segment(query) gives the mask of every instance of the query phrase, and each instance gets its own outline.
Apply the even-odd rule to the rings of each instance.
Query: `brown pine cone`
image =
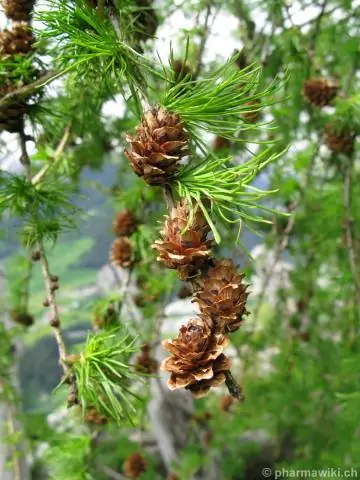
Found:
[[[244,105],[251,107],[252,107],[252,110],[247,112],[242,113],[241,116],[247,123],[255,123],[259,120],[261,116],[261,112],[260,107],[261,109],[261,104],[260,100],[256,99],[248,102]]]
[[[246,303],[248,295],[247,286],[242,282],[245,275],[236,273],[236,267],[231,260],[224,259],[216,262],[215,266],[207,271],[206,275],[198,281],[199,289],[196,293],[195,296],[200,308],[200,316],[213,332],[225,334],[229,332],[233,332],[240,327],[243,316],[247,314],[246,307]]]
[[[229,412],[231,408],[235,401],[234,397],[233,397],[230,395],[226,395],[222,397],[220,401],[220,409],[224,412]]]
[[[191,297],[193,293],[191,287],[186,284],[184,284],[180,289],[178,293],[178,297],[181,299],[183,299]]]
[[[173,473],[169,473],[166,480],[180,480],[180,478],[177,474]]]
[[[189,226],[188,223],[190,213],[187,202],[184,200],[172,209],[171,216],[166,218],[162,232],[162,240],[156,240],[153,246],[159,253],[157,259],[170,269],[177,269],[180,279],[186,280],[197,273],[206,263],[210,257],[211,251],[212,241],[206,239],[210,229],[199,206],[196,210],[192,221]],[[182,235],[182,233],[187,226],[186,232]]]
[[[124,209],[117,214],[112,224],[113,225],[113,229],[116,235],[121,236],[126,236],[130,235],[136,231],[138,224],[138,222],[133,213],[128,209]]]
[[[213,143],[213,150],[216,152],[222,150],[228,149],[231,147],[231,143],[229,139],[220,136],[216,136]]]
[[[204,396],[209,392],[210,388],[222,384],[225,380],[225,376],[224,372],[229,369],[231,365],[231,361],[222,353],[228,341],[226,337],[222,335],[213,335],[207,325],[200,319],[191,319],[188,324],[181,327],[177,338],[163,341],[162,346],[172,355],[163,361],[160,369],[172,373],[168,382],[168,386],[170,390],[185,388],[190,390],[196,398],[200,398]]]
[[[180,82],[186,78],[190,80],[191,80],[191,68],[181,60],[179,59],[174,61],[173,66],[174,74],[175,78],[175,82]]]
[[[324,134],[326,143],[329,149],[335,153],[342,153],[348,155],[353,152],[356,134],[352,131],[345,128],[337,128],[332,122],[326,125]]]
[[[141,351],[142,353],[137,357],[136,362],[135,369],[139,372],[147,374],[156,374],[158,369],[158,362],[151,356],[150,351],[150,345],[146,344],[142,346]]]
[[[34,323],[34,317],[28,313],[20,310],[13,310],[11,313],[11,317],[12,321],[20,325],[22,325],[28,327],[32,326]]]
[[[24,119],[24,115],[28,112],[28,107],[26,103],[22,100],[12,100],[7,104],[0,106],[0,132],[5,131],[12,133],[16,133],[22,130]]]
[[[110,253],[110,259],[113,264],[121,267],[126,268],[130,267],[133,262],[132,255],[132,245],[130,240],[126,237],[120,237],[115,239],[111,246]]]
[[[339,90],[339,86],[337,82],[333,82],[323,77],[314,77],[306,81],[304,85],[304,95],[309,102],[316,106],[322,106],[329,105],[336,96]]]
[[[14,25],[12,30],[5,30],[0,33],[0,57],[3,57],[13,55],[20,54],[24,55],[30,53],[33,49],[33,45],[35,42],[35,37],[34,37],[30,26],[26,23],[21,23]]]
[[[124,473],[127,478],[131,479],[135,479],[139,478],[142,474],[146,472],[147,468],[146,462],[140,453],[136,452],[128,457],[124,463],[123,468]]]
[[[108,423],[108,421],[107,417],[98,412],[95,408],[90,407],[86,409],[85,416],[85,421],[90,424],[97,425],[104,425]]]
[[[151,185],[161,185],[166,184],[169,178],[176,173],[179,167],[179,161],[188,154],[188,135],[183,126],[178,115],[171,113],[161,107],[151,109],[146,112],[142,120],[141,124],[137,129],[137,133],[135,137],[127,135],[127,141],[131,143],[131,152],[125,150],[125,154],[129,160],[131,166],[137,175],[143,177],[146,182]]]
[[[11,19],[18,22],[29,22],[31,18],[31,14],[36,0],[2,0],[4,11],[6,16]]]

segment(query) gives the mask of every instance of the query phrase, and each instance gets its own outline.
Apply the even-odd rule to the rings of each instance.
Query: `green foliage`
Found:
[[[30,186],[25,179],[0,173],[0,210],[6,223],[10,217],[17,217],[30,246],[43,239],[54,242],[62,231],[72,227],[81,220],[68,187],[85,190],[80,174],[87,167],[99,169],[85,187],[109,196],[96,205],[96,217],[91,204],[86,233],[102,240],[101,246],[88,239],[78,241],[73,232],[66,243],[58,243],[48,256],[52,272],[62,278],[57,298],[67,345],[71,342],[68,327],[77,328],[80,319],[88,329],[93,307],[102,315],[112,302],[118,314],[126,293],[114,291],[100,299],[81,297],[79,287],[94,279],[95,272],[74,265],[85,252],[98,259],[111,241],[103,232],[111,230],[111,220],[106,218],[107,205],[132,209],[142,224],[131,238],[137,262],[132,272],[140,292],[135,300],[144,322],[132,325],[131,313],[118,320],[140,336],[136,340],[122,329],[89,335],[85,348],[77,344],[74,350],[83,352],[74,366],[83,410],[93,406],[115,422],[108,424],[106,434],[93,438],[97,448],[91,448],[89,436],[76,438],[70,432],[49,434],[47,427],[39,423],[37,444],[47,440],[50,444],[47,457],[52,478],[68,480],[109,477],[97,466],[108,465],[118,474],[126,457],[136,449],[128,427],[135,422],[144,436],[153,429],[147,410],[151,388],[145,388],[141,400],[133,395],[141,388],[130,364],[137,344],[158,345],[164,309],[181,287],[174,271],[161,269],[150,247],[163,221],[164,205],[162,188],[152,188],[133,175],[122,155],[125,133],[134,130],[144,109],[159,104],[179,115],[190,135],[190,161],[182,166],[170,185],[177,197],[186,198],[193,207],[202,209],[218,242],[214,254],[239,262],[253,287],[246,307],[251,311],[240,330],[230,336],[234,351],[233,372],[243,387],[247,399],[225,413],[218,407],[224,390],[217,389],[195,404],[196,412],[186,429],[187,443],[173,469],[184,480],[203,472],[215,461],[224,479],[260,478],[262,465],[304,470],[357,464],[359,457],[359,302],[351,256],[357,265],[360,254],[359,142],[356,138],[351,159],[350,186],[344,178],[344,158],[327,150],[324,128],[330,122],[337,133],[360,133],[358,9],[349,0],[314,3],[306,1],[250,0],[161,2],[161,14],[166,28],[169,16],[176,22],[183,12],[187,24],[165,40],[168,29],[159,32],[162,44],[169,39],[170,67],[162,67],[152,42],[145,42],[140,18],[153,7],[140,0],[105,1],[104,8],[93,9],[83,0],[45,2],[39,17],[43,23],[40,38],[41,53],[50,54],[59,79],[53,89],[47,88],[30,111],[37,151],[31,158],[33,173],[45,165],[50,166],[42,182]],[[23,374],[32,385],[24,390],[28,406],[49,411],[66,402],[67,387],[60,388],[56,396],[45,397],[43,385],[53,386],[54,369],[43,372],[54,349],[38,343]],[[235,57],[226,61],[210,50],[223,33],[212,27],[222,15],[235,15],[239,22],[233,32],[239,47],[243,45],[245,69],[237,70]],[[7,58],[0,62],[0,82],[9,77],[16,87],[33,80],[45,68],[34,55]],[[267,264],[245,262],[233,239],[242,223],[252,229],[256,223],[265,236],[263,243]],[[304,98],[304,81],[317,75],[339,81],[340,91],[331,107],[317,108]],[[33,266],[29,306],[39,319],[43,317],[44,282],[38,265]],[[27,259],[5,263],[13,298],[23,295]],[[12,366],[11,342],[18,329],[6,333],[0,326],[0,371],[4,376]],[[209,139],[216,134],[231,141],[229,157],[213,153]],[[38,321],[23,338],[27,345],[50,333],[49,325]],[[142,477],[159,480],[167,476],[155,459],[147,459],[150,468]],[[184,60],[193,72],[178,82],[172,66],[179,57]],[[101,113],[108,100],[118,99],[121,93],[126,106],[120,98],[116,118],[109,119]],[[271,453],[247,438],[261,431],[271,440]],[[56,150],[66,128],[72,128],[63,154],[53,163]],[[111,179],[102,183],[101,168],[111,163]],[[251,248],[255,243],[244,228],[240,240]],[[276,220],[269,229],[275,210],[291,214]],[[345,205],[346,188],[349,192],[350,205]],[[251,145],[260,144],[252,154]],[[257,180],[263,188],[253,188]],[[231,56],[232,45],[224,56]]]
[[[70,185],[58,179],[56,180],[47,178],[45,182],[41,182],[37,184],[30,182],[24,177],[0,172],[0,215],[5,212],[22,220],[25,225],[22,232],[23,239],[26,246],[32,248],[41,240],[55,242],[60,232],[70,230],[76,228],[76,224],[73,217],[79,210],[69,198]]]
[[[341,130],[353,132],[354,134],[358,134],[360,131],[360,96],[359,94],[347,99],[342,99],[337,102],[336,109],[334,117],[335,117],[334,123],[340,132]]]
[[[195,166],[189,165],[182,168],[175,180],[176,190],[181,198],[187,198],[189,205],[193,205],[192,199],[200,206],[210,225],[217,243],[221,241],[220,233],[212,220],[212,215],[225,224],[239,223],[239,235],[243,220],[247,224],[254,222],[262,222],[269,223],[269,221],[254,213],[255,208],[275,213],[273,209],[257,203],[258,200],[275,191],[264,191],[250,185],[257,174],[270,163],[276,160],[282,153],[273,153],[267,149],[257,156],[253,156],[250,160],[240,165],[233,165],[231,157],[221,159],[216,157],[207,159]],[[207,210],[204,200],[210,200],[210,211]]]
[[[14,337],[14,332],[5,327],[4,323],[0,321],[0,380],[1,384],[0,395],[0,400],[14,403],[17,396],[14,389],[12,384],[11,371],[13,364],[13,354],[12,341]]]
[[[41,63],[35,58],[34,59],[34,54],[26,57],[18,55],[5,58],[0,61],[0,88],[3,83],[8,83],[20,87],[37,79],[40,67],[42,67]]]
[[[188,79],[165,90],[164,95],[160,102],[167,109],[178,114],[198,143],[206,152],[206,143],[201,138],[199,131],[211,132],[234,141],[244,141],[239,132],[259,128],[259,124],[246,122],[246,114],[256,113],[263,107],[272,103],[274,94],[280,87],[280,82],[277,78],[263,91],[259,90],[261,67],[250,66],[243,70],[239,70],[235,65],[236,57],[234,57],[206,77],[195,81]],[[186,95],[182,94],[186,88]]]
[[[79,398],[84,413],[88,407],[94,407],[104,415],[110,418],[120,425],[124,423],[126,419],[132,423],[136,413],[132,400],[138,396],[130,390],[130,386],[140,378],[132,371],[129,361],[130,356],[136,349],[134,345],[135,340],[122,330],[118,329],[101,333],[89,334],[84,349],[79,360],[72,366],[76,377]]]
[[[89,472],[88,460],[91,449],[91,439],[88,435],[78,436],[66,434],[62,435],[58,434],[53,439],[45,453],[45,463],[51,480],[56,480],[60,479],[67,480],[94,480],[94,478]]]
[[[129,2],[125,2],[125,9],[122,10],[123,22],[117,34],[107,17],[99,17],[95,9],[91,7],[83,0],[53,0],[51,9],[40,12],[39,19],[46,25],[46,29],[40,30],[39,34],[40,38],[50,39],[54,42],[53,49],[56,63],[60,70],[60,74],[70,71],[75,71],[78,77],[92,78],[99,85],[98,72],[102,72],[100,82],[106,90],[112,91],[114,82],[124,78],[134,92],[134,87],[144,85],[144,77],[139,66],[146,66],[146,60],[125,41],[132,27],[132,22],[130,21],[131,9],[129,9]]]

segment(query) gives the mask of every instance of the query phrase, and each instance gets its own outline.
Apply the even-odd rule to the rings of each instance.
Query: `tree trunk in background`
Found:
[[[20,422],[17,418],[19,411],[17,407],[4,402],[0,399],[0,437],[2,440],[0,443],[0,480],[29,480],[29,466],[27,461],[24,443],[20,441],[16,446],[11,446],[6,443],[6,436],[9,434],[15,434],[22,429]],[[0,266],[0,305],[2,305],[0,312],[0,322],[3,322],[5,326],[10,325],[9,318],[5,311],[5,303],[3,299],[6,297],[5,292],[5,283],[4,272]],[[11,374],[12,383],[15,389],[19,390],[17,370],[18,372],[18,358],[21,351],[21,341],[16,342],[16,352],[14,356],[14,363]],[[13,457],[14,449],[15,447],[15,454]]]

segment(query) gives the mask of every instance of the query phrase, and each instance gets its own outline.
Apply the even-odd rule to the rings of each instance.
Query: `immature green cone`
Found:
[[[172,355],[163,361],[161,369],[171,373],[171,377],[168,381],[168,386],[170,390],[175,390],[181,388],[185,388],[191,391],[196,398],[200,398],[206,395],[211,388],[219,385],[225,382],[225,371],[229,370],[232,362],[222,353],[228,342],[226,337],[222,335],[214,335],[205,323],[200,319],[191,319],[188,324],[181,327],[177,338],[170,340],[164,340],[161,345]]]
[[[327,78],[321,77],[314,77],[306,81],[304,85],[304,95],[309,102],[318,107],[322,106],[329,105],[336,96],[339,90],[339,86],[337,82],[333,82]]]
[[[0,58],[13,55],[22,55],[30,53],[33,49],[33,45],[35,42],[35,38],[33,34],[30,26],[26,23],[21,23],[13,26],[12,30],[5,30],[0,33]]]
[[[36,0],[2,0],[3,8],[6,16],[11,19],[18,22],[28,22],[31,18],[31,14]]]
[[[196,292],[195,296],[200,309],[200,316],[213,332],[225,334],[237,330],[240,326],[244,315],[248,313],[246,310],[246,303],[248,295],[247,286],[243,282],[244,275],[237,272],[236,267],[231,260],[223,260],[216,262],[215,266],[207,271],[205,276],[201,278],[198,282],[200,289]]]
[[[128,268],[132,263],[132,245],[130,240],[126,237],[118,237],[113,243],[110,250],[110,259],[113,264],[120,266],[124,268]]]
[[[136,136],[127,135],[127,141],[131,143],[132,148],[130,152],[125,149],[125,154],[129,160],[131,166],[137,175],[143,177],[148,184],[155,185],[163,185],[167,183],[172,175],[176,173],[179,167],[179,162],[188,152],[188,134],[181,122],[179,116],[160,107],[151,109],[147,111],[142,119],[141,124],[137,129]]]
[[[199,207],[197,209],[191,222],[189,223],[190,210],[185,200],[172,209],[170,217],[166,217],[163,230],[161,231],[162,239],[156,240],[153,246],[159,253],[157,259],[170,269],[176,269],[181,280],[186,280],[197,274],[198,270],[201,270],[210,258],[211,252],[212,241],[206,239],[210,229]]]
[[[135,452],[128,457],[125,461],[123,466],[123,470],[126,477],[130,479],[136,479],[140,477],[144,473],[147,471],[147,463],[139,452]]]
[[[337,154],[341,153],[346,155],[350,155],[353,152],[356,134],[352,131],[344,127],[342,128],[338,128],[332,123],[326,124],[324,135],[326,144],[330,150]]]

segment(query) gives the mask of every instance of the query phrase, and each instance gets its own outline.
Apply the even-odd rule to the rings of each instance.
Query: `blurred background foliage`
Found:
[[[238,165],[249,158],[249,152],[261,152],[273,141],[277,152],[290,148],[254,180],[257,187],[278,190],[266,200],[268,206],[287,212],[290,216],[265,215],[273,223],[261,225],[261,237],[244,229],[240,239],[255,258],[251,261],[234,241],[238,227],[220,227],[222,242],[215,250],[239,263],[252,287],[248,307],[251,314],[232,338],[234,374],[243,387],[247,399],[241,404],[227,404],[225,390],[216,391],[196,402],[187,437],[173,470],[181,480],[190,480],[216,461],[222,479],[261,479],[261,468],[312,469],[333,467],[350,468],[360,465],[360,340],[360,222],[359,141],[355,141],[351,155],[332,151],[328,146],[325,133],[329,122],[359,134],[360,118],[359,61],[360,4],[354,0],[233,0],[135,1],[117,2],[131,28],[141,12],[156,15],[156,32],[133,36],[132,68],[124,73],[122,44],[114,54],[109,27],[94,17],[94,32],[86,30],[86,39],[101,37],[104,47],[110,46],[95,64],[75,66],[73,45],[68,44],[69,57],[59,57],[53,38],[64,26],[55,22],[60,8],[84,7],[86,1],[38,1],[34,25],[39,29],[42,66],[70,70],[44,89],[42,100],[31,107],[26,130],[37,139],[31,159],[37,171],[50,164],[63,133],[70,130],[67,145],[55,170],[56,177],[65,177],[72,186],[71,202],[79,208],[73,219],[78,229],[63,234],[49,252],[50,267],[62,279],[58,297],[65,338],[74,353],[90,328],[98,301],[112,304],[123,300],[116,288],[103,289],[104,270],[113,236],[111,225],[114,213],[124,208],[132,209],[142,224],[134,239],[139,262],[136,268],[138,305],[142,314],[141,327],[132,326],[129,311],[122,311],[121,322],[138,335],[137,346],[155,341],[159,335],[159,318],[167,304],[178,300],[181,286],[175,275],[156,264],[155,254],[149,247],[158,234],[165,211],[161,189],[150,187],[133,175],[124,156],[125,134],[137,126],[138,98],[124,102],[131,94],[126,81],[150,84],[150,100],[156,102],[165,81],[157,74],[145,79],[138,72],[135,51],[142,51],[147,59],[159,55],[166,64],[171,45],[175,59],[185,61],[193,75],[201,76],[220,66],[238,49],[241,69],[253,63],[263,66],[258,91],[264,91],[276,77],[287,80],[273,102],[266,102],[257,122],[272,125],[240,132],[241,142],[222,141],[206,134],[207,146],[232,155]],[[31,480],[47,478],[62,480],[123,478],[123,463],[134,452],[141,451],[148,467],[139,479],[171,478],[158,457],[153,455],[128,421],[121,428],[112,424],[95,428],[83,425],[80,412],[70,410],[71,429],[61,415],[64,393],[60,390],[53,392],[60,378],[55,342],[50,336],[40,267],[30,264],[18,236],[19,221],[4,212],[0,224],[0,257],[9,291],[2,296],[1,311],[15,309],[26,294],[28,309],[36,321],[29,328],[13,327],[3,336],[25,345],[19,361],[23,431],[32,461]],[[331,106],[320,108],[310,104],[303,95],[305,81],[320,76],[339,82],[339,93]],[[147,411],[151,395],[149,378],[136,405],[137,429],[144,435],[153,430]],[[1,169],[15,169],[19,155],[13,134],[1,134]],[[0,352],[2,371],[8,370],[9,347]],[[28,66],[18,67],[20,79]],[[108,66],[106,54],[115,62]]]

